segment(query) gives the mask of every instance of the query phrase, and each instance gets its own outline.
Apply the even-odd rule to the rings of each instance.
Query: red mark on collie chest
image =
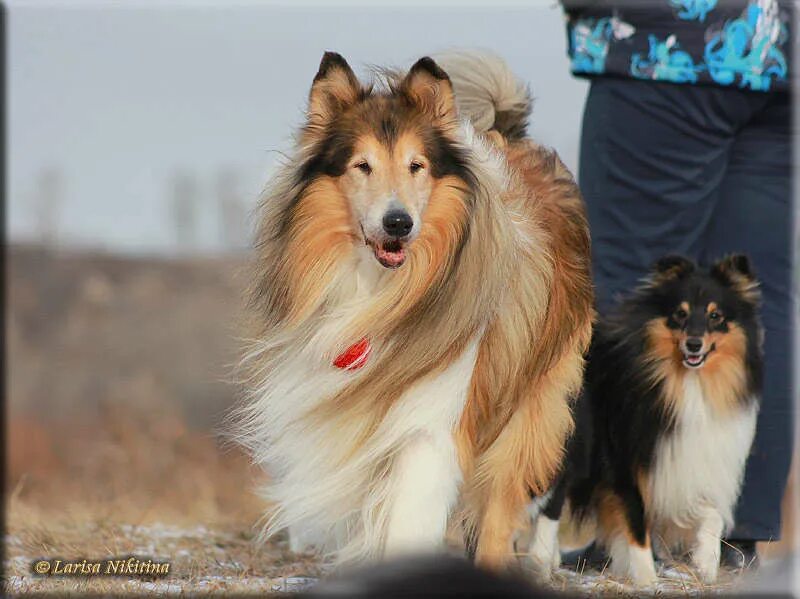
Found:
[[[371,346],[368,339],[365,338],[347,348],[344,352],[337,356],[333,362],[334,367],[346,370],[355,370],[362,367],[366,362],[371,350]]]

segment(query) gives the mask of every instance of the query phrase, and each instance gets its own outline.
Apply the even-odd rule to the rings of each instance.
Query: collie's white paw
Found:
[[[294,553],[301,554],[309,554],[313,553],[323,545],[323,540],[320,534],[298,525],[289,526],[288,534],[290,550]]]

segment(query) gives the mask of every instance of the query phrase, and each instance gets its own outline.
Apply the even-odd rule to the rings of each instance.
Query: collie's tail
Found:
[[[527,124],[532,107],[532,101],[529,88],[513,74],[504,60],[490,52],[466,51],[450,51],[433,57],[449,76],[452,82],[459,110],[462,115],[468,117],[477,131],[484,133],[494,129],[509,140],[518,140],[525,137]]]

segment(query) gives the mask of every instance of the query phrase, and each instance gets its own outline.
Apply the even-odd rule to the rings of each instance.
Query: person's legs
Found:
[[[733,93],[734,102],[720,101],[726,90],[619,79],[599,79],[592,82],[585,109],[581,143],[579,182],[586,204],[592,238],[593,270],[599,312],[606,312],[617,294],[629,291],[657,259],[668,253],[680,253],[696,259],[703,246],[703,236],[718,198],[717,190],[725,175],[728,153],[740,124],[749,118],[751,109],[748,95]]]
[[[790,116],[791,106],[788,94],[779,94],[768,98],[767,103],[740,132],[731,150],[729,164],[707,232],[704,260],[711,261],[727,253],[740,252],[750,256],[761,284],[763,296],[762,318],[765,329],[765,373],[763,397],[752,451],[748,461],[742,492],[735,516],[735,528],[727,535],[733,540],[761,540],[778,539],[780,535],[780,504],[785,487],[792,454],[792,425],[793,421],[791,393],[792,358],[792,319],[794,312],[791,283],[792,275],[792,193],[791,184],[792,146]]]

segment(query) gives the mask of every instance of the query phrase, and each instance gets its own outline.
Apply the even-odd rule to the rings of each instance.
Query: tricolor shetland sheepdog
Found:
[[[597,325],[588,358],[585,389],[579,405],[576,434],[572,440],[564,472],[537,519],[530,554],[544,573],[558,564],[557,522],[566,496],[577,519],[590,514],[596,516],[598,542],[610,553],[612,573],[642,586],[654,582],[656,575],[651,546],[671,557],[688,551],[701,579],[710,582],[717,578],[721,537],[730,525],[754,431],[762,376],[762,332],[758,317],[759,291],[747,257],[734,254],[703,270],[685,258],[672,256],[661,259],[646,282]]]
[[[238,413],[238,438],[271,476],[263,494],[271,506],[265,533],[291,526],[312,538],[324,538],[341,562],[432,550],[442,546],[449,517],[463,518],[481,564],[501,567],[511,556],[511,534],[524,521],[529,488],[544,492],[557,474],[572,425],[570,401],[579,391],[593,315],[588,232],[578,187],[558,157],[524,136],[530,105],[528,92],[495,56],[464,54],[444,59],[449,74],[431,58],[422,58],[405,74],[383,71],[373,86],[362,85],[341,55],[326,52],[311,87],[306,120],[290,159],[270,184],[263,199],[251,300],[256,332],[247,356],[249,397]]]

